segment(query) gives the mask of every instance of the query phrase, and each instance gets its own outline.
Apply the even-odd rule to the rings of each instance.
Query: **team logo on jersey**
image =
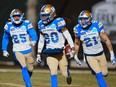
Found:
[[[97,28],[93,27],[94,28],[90,31],[93,32],[97,32]]]
[[[99,28],[103,26],[103,25],[100,21],[98,25]]]
[[[74,32],[77,33],[79,32],[74,28]]]
[[[81,31],[81,35],[85,35],[86,33],[87,32]]]
[[[65,25],[65,21],[63,20],[59,22],[58,23],[58,27]]]
[[[8,28],[8,26],[6,25],[4,27],[6,31]]]
[[[20,29],[24,31],[26,31],[26,27],[24,26],[23,25]]]
[[[11,26],[10,31],[15,31],[15,29],[16,28],[12,27]]]
[[[33,28],[32,24],[29,24],[28,27],[28,29]]]

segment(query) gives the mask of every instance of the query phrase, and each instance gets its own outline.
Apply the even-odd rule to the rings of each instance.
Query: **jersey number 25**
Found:
[[[14,43],[25,43],[26,41],[26,39],[25,34],[20,34],[18,35],[12,35],[13,40],[14,38]]]

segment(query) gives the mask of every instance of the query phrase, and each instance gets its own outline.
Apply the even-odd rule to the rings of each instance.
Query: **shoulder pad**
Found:
[[[60,18],[56,18],[54,21],[60,29],[65,26],[66,26],[66,23],[64,19],[59,17]]]
[[[61,21],[59,20],[64,20],[64,18],[59,17],[54,20],[56,20]]]
[[[103,26],[103,24],[99,21],[93,21],[92,23],[96,24],[99,28]]]
[[[5,27],[4,25],[4,30],[8,30],[8,27],[12,25],[12,22],[6,22]]]
[[[13,23],[11,22],[6,22],[7,25],[8,23],[8,25]]]
[[[26,23],[30,23],[32,21],[26,20],[23,21]]]
[[[38,23],[38,24],[42,24],[42,20],[41,19]]]
[[[92,23],[97,24],[101,21],[92,21]]]
[[[80,26],[78,23],[74,28],[74,29],[78,29]]]

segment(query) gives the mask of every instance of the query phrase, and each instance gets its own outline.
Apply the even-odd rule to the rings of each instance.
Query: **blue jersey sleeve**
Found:
[[[36,41],[37,43],[38,37],[36,31],[33,29],[29,29],[28,31],[30,38],[31,36],[32,41]]]
[[[58,30],[59,30],[66,26],[66,22],[65,21],[63,18],[57,18],[55,22],[56,25]]]
[[[4,27],[4,32],[2,40],[2,49],[3,51],[7,51],[7,47],[9,42],[9,36],[10,38],[9,30],[8,26],[11,26],[9,25],[8,24],[8,21]]]
[[[37,34],[34,28],[33,27],[32,23],[29,21],[28,26],[28,30],[27,28],[29,36],[31,37],[32,41],[36,41],[37,43],[38,38]]]
[[[76,37],[80,38],[80,34],[81,28],[80,30],[79,25],[76,25],[73,29],[73,31]]]
[[[97,21],[98,32],[101,33],[99,32],[104,31],[104,27],[102,23],[99,21]]]
[[[7,51],[7,47],[9,42],[9,37],[10,37],[9,33],[5,32],[4,33],[2,40],[2,49],[3,51]]]
[[[38,23],[38,28],[40,33],[43,25],[42,22],[42,21],[41,19]]]

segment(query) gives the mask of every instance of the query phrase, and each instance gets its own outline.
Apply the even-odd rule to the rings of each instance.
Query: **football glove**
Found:
[[[113,59],[112,61],[111,59],[112,65],[116,64],[116,59]]]
[[[70,58],[69,59],[73,58],[75,54],[75,51],[73,49],[70,53]]]
[[[85,64],[86,62],[86,60],[84,56],[83,61]]]
[[[75,59],[77,65],[79,66],[83,64],[82,63],[78,58],[76,53],[74,56],[74,60]]]
[[[116,64],[116,60],[115,56],[111,56],[110,58],[112,65]]]
[[[9,55],[10,54],[6,51],[3,51],[3,55],[4,57],[8,57]]]
[[[39,63],[41,63],[41,57],[38,53],[36,61]]]
[[[30,45],[33,46],[35,46],[36,42],[37,41],[30,41]]]
[[[110,53],[110,56],[111,54],[110,58],[112,65],[116,64],[116,59],[114,54],[112,50]]]

